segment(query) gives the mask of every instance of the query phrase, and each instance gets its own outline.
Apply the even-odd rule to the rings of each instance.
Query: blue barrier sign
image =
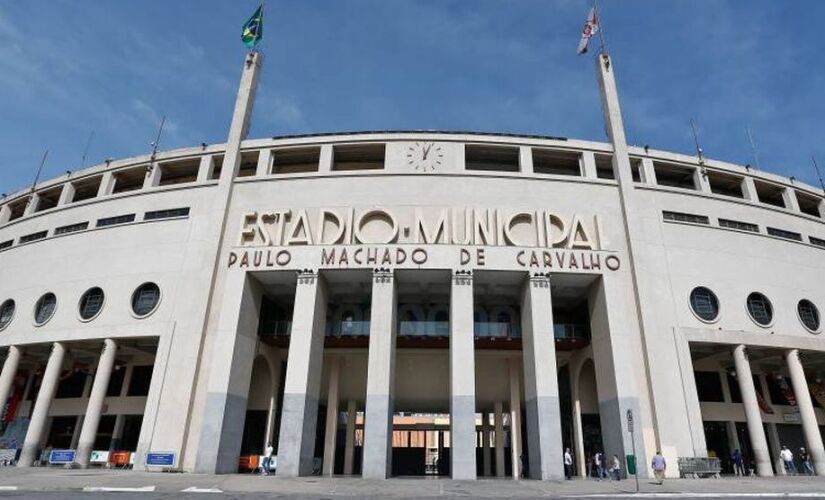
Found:
[[[150,452],[146,454],[145,463],[146,466],[174,467],[175,463],[176,456],[174,452]]]
[[[49,459],[49,464],[70,464],[74,463],[76,452],[75,450],[59,450],[55,449],[50,452]]]

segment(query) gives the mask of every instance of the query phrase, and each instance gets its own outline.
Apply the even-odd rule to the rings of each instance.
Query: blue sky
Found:
[[[263,73],[250,137],[334,131],[398,129],[439,129],[541,134],[603,141],[605,137],[592,58],[575,56],[575,48],[589,4],[588,0],[270,0],[266,6]],[[86,165],[148,152],[162,114],[168,118],[160,149],[225,141],[244,52],[239,28],[258,4],[252,0],[105,1],[69,0],[6,1],[0,5],[0,192],[9,192],[30,184],[44,150],[50,150],[43,178],[79,168],[87,136],[95,130]],[[695,117],[706,156],[741,163],[753,163],[745,130],[751,128],[762,168],[816,184],[810,157],[814,153],[825,168],[825,35],[816,20],[825,19],[825,2],[813,0],[789,2],[761,0],[602,0],[601,7],[609,49],[614,59],[629,142],[689,154],[694,149],[688,120]]]

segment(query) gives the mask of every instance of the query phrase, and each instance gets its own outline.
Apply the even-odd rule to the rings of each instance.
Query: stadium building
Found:
[[[609,140],[608,144],[561,138],[454,132],[394,131],[246,139],[262,56],[248,54],[227,142],[112,161],[40,183],[0,200],[0,343],[5,354],[0,382],[5,432],[0,446],[25,468],[41,460],[42,450],[74,450],[71,460],[82,466],[98,463],[107,453],[142,469],[153,454],[172,456],[166,468],[226,474],[253,463],[269,441],[276,447],[277,475],[359,474],[366,478],[414,476],[562,478],[562,449],[573,449],[577,475],[587,474],[587,457],[599,450],[624,458],[635,453],[644,478],[654,451],[662,450],[675,476],[687,458],[721,457],[723,471],[730,471],[730,453],[739,447],[759,476],[780,473],[779,445],[809,448],[818,473],[825,473],[822,439],[825,355],[820,308],[825,307],[825,203],[821,191],[795,180],[723,162],[626,145],[611,61],[605,54],[595,58]]]

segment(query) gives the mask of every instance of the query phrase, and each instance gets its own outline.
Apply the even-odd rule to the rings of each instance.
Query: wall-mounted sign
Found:
[[[166,467],[175,467],[176,455],[174,452],[150,452],[146,454],[145,461],[145,466]]]
[[[104,464],[108,463],[109,457],[109,451],[95,450],[91,452],[90,457],[89,463],[94,464]]]
[[[65,449],[61,450],[55,449],[50,451],[49,458],[49,463],[53,465],[61,465],[70,464],[74,463],[76,454],[76,450]]]

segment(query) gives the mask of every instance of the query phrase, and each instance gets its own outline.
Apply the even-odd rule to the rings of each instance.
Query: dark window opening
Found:
[[[786,397],[782,386],[786,386],[787,391],[793,394],[793,390],[790,386],[790,381],[781,376],[773,375],[768,374],[766,377],[771,402],[776,405],[789,405],[790,403]]]
[[[134,314],[140,317],[146,316],[154,311],[160,300],[160,291],[158,286],[154,283],[144,283],[134,291],[132,298],[132,307]]]
[[[99,219],[97,221],[96,227],[103,227],[133,222],[135,219],[135,214],[126,214],[123,215],[105,218]]]
[[[722,227],[732,229],[757,233],[759,233],[759,229],[758,225],[746,222],[725,219],[719,218],[719,226]]]
[[[638,158],[631,158],[630,160],[632,179],[635,182],[641,182],[642,180],[641,176],[642,166],[642,160]]]
[[[808,195],[798,191],[795,191],[799,206],[801,212],[818,218],[822,217],[819,211],[820,199],[816,197]]]
[[[694,371],[694,374],[699,402],[724,402],[720,373],[718,372]]]
[[[209,176],[209,180],[215,180],[219,179],[222,171],[224,155],[212,156],[212,163]]]
[[[712,193],[736,198],[743,199],[744,195],[742,188],[742,178],[708,170],[707,175],[708,182]]]
[[[237,177],[248,177],[256,175],[259,152],[255,151],[256,152],[242,153],[241,157],[241,161]]]
[[[167,186],[195,182],[197,179],[200,162],[198,158],[161,164],[156,167],[161,169],[158,186]]]
[[[109,449],[116,421],[116,415],[101,415],[98,426],[97,435],[96,433],[93,449],[96,450],[107,450]]]
[[[190,211],[190,207],[184,207],[180,208],[152,211],[146,212],[144,216],[144,220],[153,220],[173,218],[182,217],[188,217]]]
[[[102,178],[99,176],[94,178],[80,181],[73,183],[75,191],[72,200],[73,203],[95,198],[97,197]]]
[[[70,398],[78,398],[83,397],[83,393],[88,375],[85,371],[77,370],[68,375],[61,377],[56,392],[55,398],[59,399]]]
[[[337,171],[364,170],[379,170],[384,168],[385,154],[385,144],[366,144],[344,145],[337,145],[333,147],[333,161],[332,170]]]
[[[616,179],[616,178],[612,163],[612,155],[594,154],[595,158],[597,178],[606,179]]]
[[[683,189],[692,190],[698,190],[694,179],[695,173],[695,167],[687,167],[674,164],[658,162],[654,162],[654,170],[658,185]]]
[[[695,287],[690,294],[690,300],[691,308],[697,316],[706,321],[713,321],[718,317],[719,311],[719,303],[715,294],[709,289],[705,287]]]
[[[819,330],[820,320],[819,312],[816,306],[810,301],[806,299],[802,299],[798,304],[798,312],[800,319],[804,326],[810,330],[815,332]]]
[[[149,388],[151,383],[151,378],[153,370],[153,365],[145,365],[141,366],[133,366],[132,376],[129,385],[127,396],[147,396],[149,392]]]
[[[44,230],[45,231],[41,231],[27,235],[21,236],[19,239],[19,244],[27,243],[38,240],[45,239],[47,236],[48,232]]]
[[[298,148],[292,148],[276,149],[272,151],[272,159],[271,174],[289,174],[314,172],[318,171],[320,159],[320,147],[302,147]]]
[[[581,162],[579,153],[563,151],[557,151],[546,149],[536,148],[532,148],[533,171],[536,173],[554,175],[581,176]]]
[[[122,389],[126,368],[117,364],[111,373],[106,392],[106,397],[116,397],[120,396]]]
[[[465,170],[482,171],[519,172],[520,168],[519,153],[519,148],[502,146],[478,145],[467,144],[465,147]]]
[[[763,203],[782,208],[786,208],[783,196],[783,188],[782,187],[754,180],[754,183],[757,195],[759,201]]]
[[[697,224],[709,225],[709,217],[702,215],[700,215],[685,213],[669,211],[663,211],[663,219],[666,221],[685,222]]]
[[[58,235],[71,233],[81,231],[87,229],[89,225],[89,222],[80,222],[82,223],[77,223],[56,228],[53,235]]]
[[[12,221],[21,218],[24,214],[30,198],[26,196],[26,198],[13,202],[8,205],[9,206],[10,214],[9,221]]]
[[[782,229],[770,227],[767,227],[767,233],[770,235],[786,239],[797,241],[802,241],[802,234]]]
[[[0,250],[6,249],[9,248],[13,246],[13,240],[8,240],[1,243],[0,244]]]
[[[753,321],[762,326],[768,326],[772,322],[773,314],[772,306],[768,298],[762,294],[757,292],[753,292],[747,296],[747,309]]]
[[[53,315],[56,308],[56,297],[53,293],[49,292],[40,297],[35,307],[35,323],[39,326],[44,324],[50,320]]]
[[[811,236],[809,236],[809,240],[811,244],[817,246],[825,248],[825,239],[818,238]],[[2,248],[2,244],[0,244],[0,248]]]
[[[39,200],[35,212],[40,212],[57,207],[63,187],[61,186],[38,193]]]
[[[122,170],[114,173],[114,185],[112,190],[112,194],[116,194],[138,190],[142,189],[144,185],[145,179],[149,169],[148,165],[135,168]]]
[[[99,314],[103,306],[105,295],[102,289],[98,287],[95,287],[85,292],[81,299],[79,309],[80,317],[84,320],[91,320]]]

